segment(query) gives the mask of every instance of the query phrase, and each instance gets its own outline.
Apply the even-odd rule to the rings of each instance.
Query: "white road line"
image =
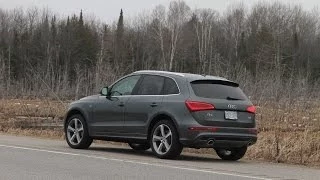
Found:
[[[19,149],[32,151],[45,152],[49,153],[65,155],[78,156],[89,158],[112,161],[128,163],[143,165],[159,167],[175,169],[190,171],[197,172],[214,174],[218,175],[222,175],[238,177],[245,178],[255,179],[262,180],[272,180],[269,178],[259,177],[243,175],[239,174],[227,173],[222,172],[205,170],[199,169],[190,168],[173,166],[171,165],[164,165],[153,163],[142,162],[130,160],[119,159],[113,158],[109,158],[98,156],[88,155],[75,153],[71,153],[59,151],[55,151],[42,149],[32,148],[17,146],[6,145],[0,144],[0,147],[16,149]]]

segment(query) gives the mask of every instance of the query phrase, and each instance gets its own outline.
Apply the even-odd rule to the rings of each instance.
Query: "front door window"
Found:
[[[127,95],[131,95],[134,88],[140,77],[139,75],[134,75],[136,76],[130,76],[125,78],[121,80],[115,84],[113,86],[111,90],[111,96],[118,96]]]

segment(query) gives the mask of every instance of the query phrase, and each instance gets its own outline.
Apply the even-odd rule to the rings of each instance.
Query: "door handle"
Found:
[[[124,107],[124,103],[122,102],[120,102],[118,106],[123,107]]]
[[[151,107],[155,107],[158,106],[157,103],[153,102],[155,103],[150,104]]]

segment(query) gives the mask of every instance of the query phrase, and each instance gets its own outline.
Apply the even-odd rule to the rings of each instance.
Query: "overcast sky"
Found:
[[[85,14],[94,14],[98,18],[104,21],[109,22],[117,19],[121,8],[124,10],[125,15],[133,16],[145,10],[149,10],[154,8],[158,4],[168,5],[171,0],[0,0],[0,8],[5,9],[11,9],[17,7],[21,7],[26,8],[36,6],[42,8],[47,8],[64,16],[70,14],[77,13],[77,15],[82,8]],[[247,6],[249,7],[261,0],[185,0],[191,8],[211,8],[222,12],[231,4],[239,2],[243,2]],[[300,4],[306,9],[310,10],[315,7],[320,7],[320,0],[279,0],[280,2],[289,3]],[[276,1],[274,0],[268,0],[271,1]]]

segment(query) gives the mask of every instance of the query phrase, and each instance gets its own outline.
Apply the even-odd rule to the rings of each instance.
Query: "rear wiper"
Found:
[[[231,97],[230,98],[229,96],[225,98],[228,100],[244,100],[242,99]]]

